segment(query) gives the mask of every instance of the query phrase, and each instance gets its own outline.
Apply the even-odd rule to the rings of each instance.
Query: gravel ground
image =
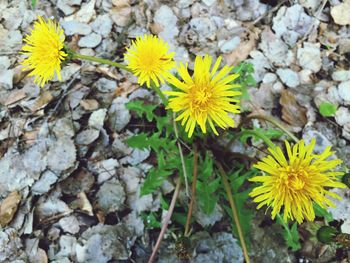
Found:
[[[191,69],[195,55],[209,54],[215,57],[222,55],[225,63],[234,65],[246,59],[254,65],[257,87],[247,89],[252,99],[243,103],[245,111],[275,116],[306,141],[317,138],[316,150],[320,152],[328,146],[333,145],[339,158],[343,160],[346,167],[350,164],[350,72],[349,68],[350,50],[350,1],[294,0],[285,1],[261,0],[190,0],[168,1],[146,0],[38,0],[34,10],[29,0],[0,0],[0,200],[11,200],[5,214],[0,209],[0,262],[95,262],[146,262],[156,238],[154,231],[146,229],[140,215],[144,212],[157,211],[161,205],[160,192],[140,197],[140,187],[151,165],[149,161],[151,151],[132,149],[124,143],[124,139],[137,132],[132,121],[135,116],[124,107],[126,102],[136,99],[157,103],[160,99],[149,89],[138,87],[136,77],[108,66],[76,61],[63,67],[61,83],[55,80],[41,89],[21,71],[24,56],[19,53],[25,35],[38,15],[55,18],[63,26],[68,44],[82,54],[98,56],[122,62],[125,48],[133,38],[145,33],[153,33],[168,41],[177,61],[188,61]],[[305,262],[308,257],[314,262],[350,262],[343,253],[339,258],[334,249],[316,246],[304,236],[303,248],[296,254],[288,250],[282,239],[270,235],[272,229],[264,224],[264,215],[256,212],[252,233],[251,262]],[[235,238],[230,233],[219,228],[212,230],[207,227],[224,221],[222,208],[218,207],[210,218],[195,217],[207,226],[193,235],[196,252],[192,262],[243,262],[243,256]],[[335,220],[344,221],[342,231],[350,234],[350,219],[349,190],[337,190],[344,199],[332,212]],[[158,262],[177,262],[173,241],[169,237],[163,242]],[[327,118],[320,116],[318,108],[325,101],[338,106],[334,117]],[[170,179],[164,193],[173,191],[174,183]]]

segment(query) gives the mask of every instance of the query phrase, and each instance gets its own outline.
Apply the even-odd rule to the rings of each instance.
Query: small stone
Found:
[[[79,232],[80,226],[79,228],[79,223],[76,217],[74,216],[68,216],[70,217],[65,217],[59,220],[59,224],[63,231],[71,234],[75,234]]]
[[[339,94],[340,98],[344,100],[345,102],[350,103],[350,81],[346,81],[341,83],[340,83],[338,87]]]
[[[320,44],[315,44],[304,42],[304,46],[303,48],[299,48],[297,54],[298,61],[301,67],[305,68],[303,69],[308,69],[314,72],[314,73],[318,72],[321,68],[322,64],[320,49]]]
[[[66,15],[68,15],[72,14],[75,10],[75,8],[71,6],[76,5],[80,5],[82,0],[58,0],[56,6]]]
[[[111,18],[116,25],[122,27],[124,27],[128,25],[132,20],[132,8],[129,6],[123,6],[125,7],[114,9],[112,9],[110,13],[111,17]]]
[[[116,81],[111,80],[104,78],[100,78],[96,83],[96,87],[99,91],[104,93],[111,92],[115,91],[117,87],[117,85]]]
[[[310,84],[312,83],[311,74],[312,76],[312,71],[308,69],[304,69],[300,71],[299,74],[300,83],[303,84]]]
[[[93,31],[103,36],[103,37],[107,37],[110,33],[112,29],[112,26],[113,22],[109,16],[108,14],[104,14],[97,17],[94,22],[91,23],[91,28],[92,26]]]
[[[48,192],[51,188],[51,185],[55,183],[58,179],[57,175],[54,173],[48,170],[43,173],[39,180],[35,182],[35,183],[31,189],[35,196],[36,195],[41,195]]]
[[[69,35],[68,36],[77,34],[80,35],[87,35],[91,33],[92,31],[91,27],[88,25],[75,20],[70,20],[72,21],[65,21],[61,23],[62,28],[64,29],[65,35]]]
[[[336,112],[335,115],[335,119],[338,124],[342,126],[343,126],[348,123],[350,123],[350,112],[348,108],[343,107],[339,107]]]
[[[218,43],[218,47],[220,48],[221,52],[226,53],[232,52],[240,43],[240,37],[236,36],[226,40],[219,40]]]
[[[83,37],[78,41],[78,45],[81,47],[93,48],[97,46],[101,43],[102,39],[101,35],[94,33],[90,33],[92,34]]]
[[[65,82],[71,80],[73,75],[77,73],[80,70],[81,66],[75,63],[69,63],[69,64],[63,67],[61,71],[61,78],[60,82]],[[54,81],[59,81],[56,74],[55,74]]]
[[[282,81],[284,83],[289,87],[293,88],[297,87],[300,83],[299,77],[297,73],[289,68],[283,69],[279,68],[276,72]]]
[[[95,141],[99,136],[100,132],[99,130],[93,129],[87,129],[82,131],[77,135],[75,140],[78,145],[88,145]]]
[[[263,78],[262,82],[265,83],[272,83],[276,81],[277,80],[277,76],[273,73],[266,73],[264,77]]]
[[[107,214],[111,212],[115,212],[119,211],[123,209],[123,204],[125,200],[125,193],[123,187],[119,181],[115,178],[112,178],[112,179],[103,183],[96,195],[97,199],[97,203],[104,213],[105,214]]]
[[[160,36],[165,40],[170,42],[174,40],[174,39],[179,33],[179,31],[176,25],[178,19],[177,18],[171,8],[166,5],[162,5],[155,13],[154,18],[154,23],[161,25],[162,29],[158,36]]]
[[[104,120],[106,115],[107,109],[100,109],[96,111],[95,111],[91,114],[89,119],[88,124],[91,128],[101,129],[103,126]]]
[[[193,4],[194,2],[194,0],[178,0],[177,3],[177,7],[182,8],[186,8]]]
[[[327,147],[332,146],[332,144],[328,138],[322,133],[315,129],[310,127],[306,127],[304,130],[302,138],[304,139],[306,144],[308,144],[310,143],[312,139],[316,139],[316,144],[314,149],[314,153],[319,154],[323,152]]]
[[[9,90],[13,88],[13,81],[14,71],[12,69],[6,70],[7,69],[4,69],[0,70],[0,91],[3,87],[3,89]]]
[[[334,21],[336,24],[345,26],[346,25],[350,25],[350,16],[348,11],[350,10],[350,0],[345,0],[344,2],[331,8],[331,15],[334,20]]]
[[[6,56],[0,56],[0,71],[3,70],[5,70],[9,68],[11,64],[11,63],[10,59]]]
[[[109,179],[116,174],[116,168],[120,167],[119,166],[119,164],[118,160],[111,158],[110,159],[104,160],[91,164],[89,164],[89,168],[90,170],[98,175],[98,180],[97,180],[99,184]]]
[[[56,141],[52,143],[49,147],[49,151],[47,153],[47,157],[48,167],[53,171],[63,171],[73,166],[76,160],[76,150],[74,142],[69,138],[67,137],[61,137]]]
[[[209,40],[215,40],[217,28],[214,21],[208,17],[193,17],[189,23],[191,29],[197,34],[199,42],[206,42]]]
[[[118,97],[113,100],[113,101],[111,106],[108,112],[110,125],[112,130],[118,132],[119,132],[124,129],[124,128],[129,122],[131,118],[131,117],[130,113],[128,109],[126,109],[125,104],[129,101],[127,98],[123,97]]]
[[[332,77],[333,80],[338,81],[345,81],[350,80],[350,70],[341,70],[333,72]]]
[[[280,94],[282,92],[283,88],[284,88],[282,83],[278,81],[275,83],[274,83],[271,90],[273,94]]]
[[[321,2],[321,0],[299,0],[299,3],[304,7],[311,10],[313,12],[315,12],[319,6]]]

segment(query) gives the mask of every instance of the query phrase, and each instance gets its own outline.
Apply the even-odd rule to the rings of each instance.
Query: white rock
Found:
[[[300,83],[299,77],[297,73],[289,68],[283,69],[279,68],[276,72],[282,81],[284,83],[289,87],[293,88],[297,87]]]
[[[215,207],[212,213],[208,215],[201,210],[199,206],[198,207],[194,212],[194,216],[196,220],[201,226],[206,227],[214,225],[217,221],[220,221],[223,216],[223,212],[221,207],[217,204],[215,204]]]
[[[111,106],[108,112],[110,125],[112,130],[115,131],[120,132],[129,122],[131,117],[130,113],[128,109],[126,109],[125,104],[129,101],[127,98],[123,97],[118,97],[113,100],[113,101]]]
[[[299,65],[305,69],[309,69],[315,73],[319,71],[321,69],[322,63],[320,49],[320,44],[315,44],[304,42],[304,47],[298,49],[297,54]]]
[[[104,14],[97,17],[94,22],[91,23],[91,28],[92,26],[93,31],[103,36],[103,37],[107,37],[110,33],[112,29],[112,26],[113,22],[108,14]]]
[[[80,226],[79,228],[79,223],[76,217],[74,216],[70,216],[62,218],[58,222],[63,231],[74,235],[75,234],[79,232]]]
[[[343,127],[342,131],[342,135],[345,139],[350,140],[350,123],[346,123]]]
[[[346,103],[350,103],[350,81],[346,81],[341,83],[338,85],[338,90],[340,98],[344,100]]]
[[[350,7],[350,0],[345,0],[344,2],[331,8],[331,15],[334,20],[335,23],[341,25],[350,25],[350,17],[349,13]]]
[[[350,209],[350,202],[349,198],[350,194],[350,190],[348,189],[343,189],[335,188],[337,189],[332,189],[331,192],[333,192],[337,194],[341,197],[341,200],[336,199],[332,199],[332,200],[335,205],[335,207],[328,208],[328,211],[332,213],[334,219],[337,220],[344,220],[344,221],[349,219]]]
[[[93,129],[86,129],[77,134],[75,140],[78,145],[88,145],[95,141],[99,136],[100,132],[99,130]]]
[[[93,48],[97,46],[101,43],[102,39],[101,35],[94,33],[92,33],[88,35],[83,37],[78,41],[78,45],[81,47]]]
[[[198,40],[205,43],[208,39],[210,40],[214,40],[216,36],[217,27],[212,19],[208,17],[193,17],[189,23],[191,29],[196,32],[198,36]]]
[[[276,81],[277,79],[277,78],[276,74],[272,73],[266,73],[264,77],[263,78],[262,82],[265,83],[272,83]]]
[[[318,25],[319,22],[314,20],[314,19],[306,14],[302,6],[298,4],[288,7],[282,6],[279,10],[277,14],[273,19],[273,29],[278,37],[281,37],[288,45],[293,46],[297,41],[301,37],[305,35],[313,24]]]
[[[100,109],[95,111],[90,115],[89,119],[88,124],[91,128],[101,129],[103,127],[104,121],[107,111],[107,109]]]
[[[83,35],[87,35],[91,33],[92,31],[91,27],[85,23],[81,23],[81,22],[74,20],[70,20],[72,21],[65,21],[61,23],[62,28],[64,29],[65,35],[69,35],[68,36],[76,34]]]
[[[66,137],[62,137],[55,141],[50,145],[49,150],[47,153],[48,167],[53,171],[63,171],[71,167],[75,164],[76,158],[76,150],[74,142],[70,138]]]
[[[182,8],[186,8],[193,4],[194,0],[178,0],[176,5],[178,6],[176,7]]]
[[[236,36],[226,40],[219,40],[218,43],[218,47],[220,48],[221,52],[226,53],[232,52],[240,43],[240,37]]]
[[[72,6],[75,5],[80,5],[82,0],[58,0],[56,5],[65,15],[69,15],[73,13],[75,10],[76,9]]]
[[[110,159],[99,161],[95,163],[89,164],[89,169],[94,172],[98,175],[98,183],[101,183],[109,179],[116,174],[116,168],[120,167],[119,166],[119,164],[118,160],[111,158]]]
[[[280,94],[282,92],[283,88],[283,84],[279,81],[275,82],[277,83],[274,83],[271,90],[273,94]]]
[[[212,6],[216,1],[217,0],[202,0],[203,3],[208,6]]]
[[[332,77],[333,80],[338,81],[345,81],[350,80],[350,70],[340,70],[333,72]]]
[[[105,78],[100,78],[96,83],[96,87],[98,91],[105,93],[110,92],[114,92],[117,86],[117,85],[116,81],[107,79]]]
[[[311,11],[315,12],[319,6],[321,2],[321,0],[299,0],[299,3],[304,7],[311,10]]]
[[[345,220],[341,226],[341,229],[342,233],[350,234],[350,220],[349,218]]]
[[[299,74],[300,83],[303,84],[310,84],[312,83],[311,74],[312,76],[312,71],[308,69],[304,69],[300,71]]]
[[[22,45],[22,35],[20,31],[18,30],[10,31],[6,29],[5,30],[1,24],[0,25],[0,38],[2,41],[2,42],[0,46],[0,52],[10,52],[19,51],[19,50]]]
[[[9,68],[11,64],[11,63],[10,59],[6,56],[0,56],[0,70],[5,70]]]
[[[79,11],[71,16],[66,18],[67,22],[69,20],[76,20],[83,23],[88,23],[96,13],[95,8],[96,0],[91,0],[87,3],[83,4]],[[75,1],[80,1],[81,3],[81,0],[77,0]]]
[[[178,35],[179,31],[176,25],[178,19],[177,18],[171,8],[166,5],[162,5],[155,13],[154,18],[154,23],[160,24],[162,26],[162,30],[159,34],[160,37],[169,42],[173,42],[176,36]]]
[[[115,212],[119,211],[123,209],[123,204],[125,200],[125,193],[123,187],[119,181],[115,178],[112,178],[112,179],[103,183],[96,195],[99,208],[101,208],[105,215],[111,212]]]
[[[5,70],[7,69],[0,69],[0,91],[1,89],[5,89],[9,90],[13,88],[13,79],[14,73],[13,69]]]
[[[336,112],[335,115],[335,119],[338,124],[342,126],[348,123],[350,123],[350,112],[348,108],[343,107],[339,107]]]
[[[69,64],[63,67],[61,71],[61,75],[62,79],[60,80],[61,82],[65,82],[71,80],[72,76],[80,70],[81,66],[75,63],[69,63]],[[57,77],[55,74],[54,81],[59,81]]]
[[[58,179],[57,175],[54,173],[50,171],[45,171],[42,175],[38,181],[37,180],[31,189],[31,191],[36,195],[41,195],[48,192],[51,188],[51,185],[55,183]]]
[[[316,139],[316,144],[314,149],[314,153],[319,154],[321,154],[327,147],[332,146],[333,146],[332,143],[325,135],[318,131],[312,128],[308,129],[308,127],[304,129],[304,130],[302,138],[303,138],[306,144],[308,144],[310,143],[312,139]]]
[[[271,67],[269,60],[268,60],[262,52],[256,50],[252,50],[249,55],[253,58],[251,59],[249,59],[248,62],[252,63],[254,67],[254,79],[258,82],[260,82],[262,80],[266,73],[267,69],[270,69]]]
[[[23,16],[22,15],[18,15],[19,11],[19,9],[17,8],[8,8],[7,7],[6,12],[3,12],[2,17],[4,20],[3,24],[6,28],[10,30],[14,30],[18,29],[22,22],[23,18]]]

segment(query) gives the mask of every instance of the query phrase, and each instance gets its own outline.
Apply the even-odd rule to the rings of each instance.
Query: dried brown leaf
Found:
[[[46,90],[42,90],[41,94],[39,96],[36,100],[32,107],[31,106],[31,111],[34,112],[35,112],[42,108],[46,105],[54,98],[50,92],[51,91]]]
[[[0,207],[0,224],[3,228],[4,227],[9,224],[12,220],[17,210],[19,204],[21,200],[21,196],[19,192],[17,191],[13,191],[1,202]]]
[[[282,119],[288,123],[289,124],[295,127],[304,127],[307,122],[306,108],[300,106],[297,102],[293,93],[287,90],[283,90],[281,93],[280,103],[282,107]]]

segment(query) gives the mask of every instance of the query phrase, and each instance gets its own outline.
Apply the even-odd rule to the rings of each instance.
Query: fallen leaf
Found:
[[[53,98],[52,94],[47,90],[42,90],[42,91],[39,96],[36,100],[31,108],[31,111],[34,112],[35,112],[42,108],[50,102]]]
[[[10,105],[21,100],[27,96],[26,92],[22,89],[20,90],[16,90],[10,93],[5,99],[3,104],[6,106]],[[0,103],[2,103],[2,101],[0,98]]]
[[[94,99],[87,99],[85,100],[81,100],[80,102],[80,106],[82,106],[84,110],[88,110],[90,111],[95,110],[97,109],[99,105],[97,101]]]
[[[19,192],[17,191],[13,191],[1,202],[0,207],[0,224],[3,228],[4,227],[9,224],[12,220],[17,210],[19,204],[21,200],[21,196]]]
[[[80,192],[78,195],[78,205],[80,210],[86,213],[91,216],[95,215],[93,213],[93,211],[92,206],[85,193],[86,192]]]
[[[307,110],[303,107],[300,106],[297,102],[293,93],[287,90],[283,90],[281,93],[280,103],[282,107],[282,119],[288,123],[289,124],[295,127],[304,127],[307,122],[307,118],[306,114]]]

